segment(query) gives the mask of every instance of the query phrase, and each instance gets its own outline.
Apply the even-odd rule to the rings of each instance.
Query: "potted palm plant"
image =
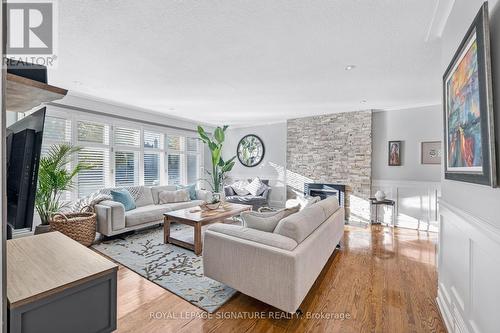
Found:
[[[43,233],[50,231],[50,222],[52,215],[68,205],[68,203],[61,200],[61,196],[64,192],[73,189],[73,179],[80,171],[90,169],[93,167],[86,163],[77,163],[72,169],[70,166],[73,154],[77,153],[82,148],[66,144],[58,144],[50,147],[46,155],[41,158],[39,165],[37,191],[35,199],[35,207],[41,219],[41,224],[35,228],[35,234]]]
[[[232,169],[235,164],[236,155],[225,161],[222,157],[222,149],[225,138],[225,133],[228,127],[227,125],[221,127],[217,127],[214,131],[212,136],[209,136],[201,126],[198,126],[198,133],[200,138],[209,148],[211,155],[212,167],[211,171],[205,170],[208,175],[207,179],[205,179],[211,187],[214,194],[215,200],[222,198],[222,193],[225,179],[227,175]]]

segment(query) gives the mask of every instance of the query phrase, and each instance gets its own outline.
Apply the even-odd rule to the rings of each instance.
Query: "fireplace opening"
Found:
[[[335,184],[313,183],[304,183],[304,196],[318,196],[322,199],[332,196],[336,196],[338,198],[339,206],[344,207],[345,205],[345,185]]]

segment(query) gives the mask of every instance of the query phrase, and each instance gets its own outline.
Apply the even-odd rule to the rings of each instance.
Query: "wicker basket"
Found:
[[[94,242],[96,234],[96,215],[92,207],[88,206],[84,206],[79,213],[66,213],[68,214],[58,213],[54,214],[50,223],[52,229],[60,232],[86,246],[90,246]],[[84,212],[85,209],[90,209],[90,211]]]

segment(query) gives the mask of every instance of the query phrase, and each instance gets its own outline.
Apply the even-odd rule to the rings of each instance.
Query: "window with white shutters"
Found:
[[[131,151],[116,151],[115,154],[115,167],[114,172],[115,186],[118,187],[134,186],[139,184],[138,159],[138,153]]]
[[[113,144],[116,146],[124,146],[139,147],[140,145],[140,130],[121,127],[115,127],[114,130],[114,140]]]
[[[107,149],[99,148],[83,148],[78,154],[77,158],[79,162],[83,162],[91,165],[93,169],[81,171],[78,175],[77,179],[78,197],[83,197],[99,190],[107,186],[107,176],[109,173],[109,154]]]
[[[160,185],[160,153],[144,153],[144,185],[149,186]]]
[[[168,156],[167,160],[168,160],[167,166],[168,178],[168,184],[170,185],[174,185],[181,184],[182,182],[182,176],[181,171],[182,167],[181,156],[180,154],[170,154],[169,152]]]
[[[103,144],[105,145],[109,144],[109,126],[105,124],[82,121],[77,121],[77,138],[78,142],[85,143]]]
[[[93,169],[81,171],[75,178],[74,190],[66,196],[68,200],[88,195],[106,187],[121,187],[137,185],[189,184],[198,182],[203,159],[200,141],[192,134],[188,136],[179,133],[171,134],[167,128],[155,127],[143,127],[141,123],[125,122],[109,117],[91,116],[85,113],[72,110],[65,111],[61,107],[55,111],[49,111],[45,123],[42,154],[53,144],[67,143],[83,148],[73,157],[71,166],[78,162],[84,162],[91,165]]]

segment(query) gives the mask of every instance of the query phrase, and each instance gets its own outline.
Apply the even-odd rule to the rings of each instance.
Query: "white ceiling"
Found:
[[[76,1],[59,1],[59,44],[58,67],[49,71],[49,82],[76,92],[144,108],[163,113],[215,124],[239,124],[274,121],[303,116],[364,109],[393,109],[440,103],[440,40],[426,42],[437,0],[327,0],[319,1],[297,0],[221,0],[217,1],[183,0],[121,0],[81,0]],[[346,71],[345,67],[351,64],[357,65],[353,71]]]

